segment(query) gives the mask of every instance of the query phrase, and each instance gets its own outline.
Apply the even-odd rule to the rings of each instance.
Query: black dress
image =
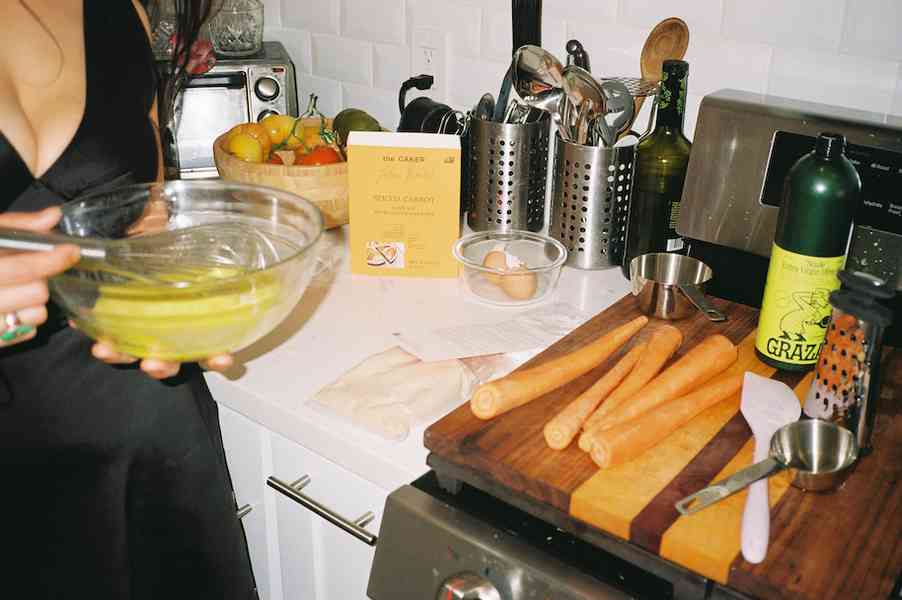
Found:
[[[256,597],[245,540],[236,510],[222,445],[216,406],[196,365],[183,365],[181,376],[158,383],[133,366],[110,366],[91,357],[91,340],[59,322],[57,312],[32,341],[0,350],[0,598],[179,599],[247,599]],[[106,187],[153,180],[157,169],[153,131],[147,117],[155,91],[155,68],[146,33],[130,0],[84,0],[87,95],[85,113],[73,141],[46,174],[36,181],[6,138],[0,132],[0,210],[36,210]]]

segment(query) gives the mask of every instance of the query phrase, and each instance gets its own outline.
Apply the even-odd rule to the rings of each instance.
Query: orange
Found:
[[[258,163],[263,162],[264,158],[263,148],[259,140],[247,133],[240,132],[231,136],[228,142],[228,150],[231,154],[244,161]]]

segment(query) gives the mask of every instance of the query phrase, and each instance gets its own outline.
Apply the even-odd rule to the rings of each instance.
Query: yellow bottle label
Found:
[[[844,265],[844,256],[830,257],[812,257],[790,252],[774,244],[769,266],[756,338],[756,348],[760,353],[777,361],[794,365],[812,365],[816,362],[825,337],[831,313],[829,294],[841,286],[837,275]]]

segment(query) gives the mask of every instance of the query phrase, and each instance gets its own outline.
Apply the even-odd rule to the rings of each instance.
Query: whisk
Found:
[[[296,245],[282,237],[249,224],[236,222],[217,222],[144,234],[123,239],[82,238],[51,232],[46,233],[0,228],[0,248],[24,251],[48,251],[59,245],[72,244],[80,248],[81,258],[75,269],[114,282],[134,281],[147,284],[188,285],[204,278],[213,269],[225,269],[246,272],[265,268],[285,258],[298,250]]]

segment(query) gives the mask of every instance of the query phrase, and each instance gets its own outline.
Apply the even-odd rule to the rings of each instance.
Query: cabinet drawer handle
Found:
[[[273,476],[267,478],[267,485],[282,494],[291,499],[370,546],[375,546],[378,540],[376,535],[363,528],[375,519],[374,513],[369,511],[352,521],[338,514],[299,491],[311,482],[311,478],[306,474],[299,479],[289,484]]]
[[[237,509],[237,517],[239,520],[248,514],[253,510],[253,506],[249,504],[245,504]]]

